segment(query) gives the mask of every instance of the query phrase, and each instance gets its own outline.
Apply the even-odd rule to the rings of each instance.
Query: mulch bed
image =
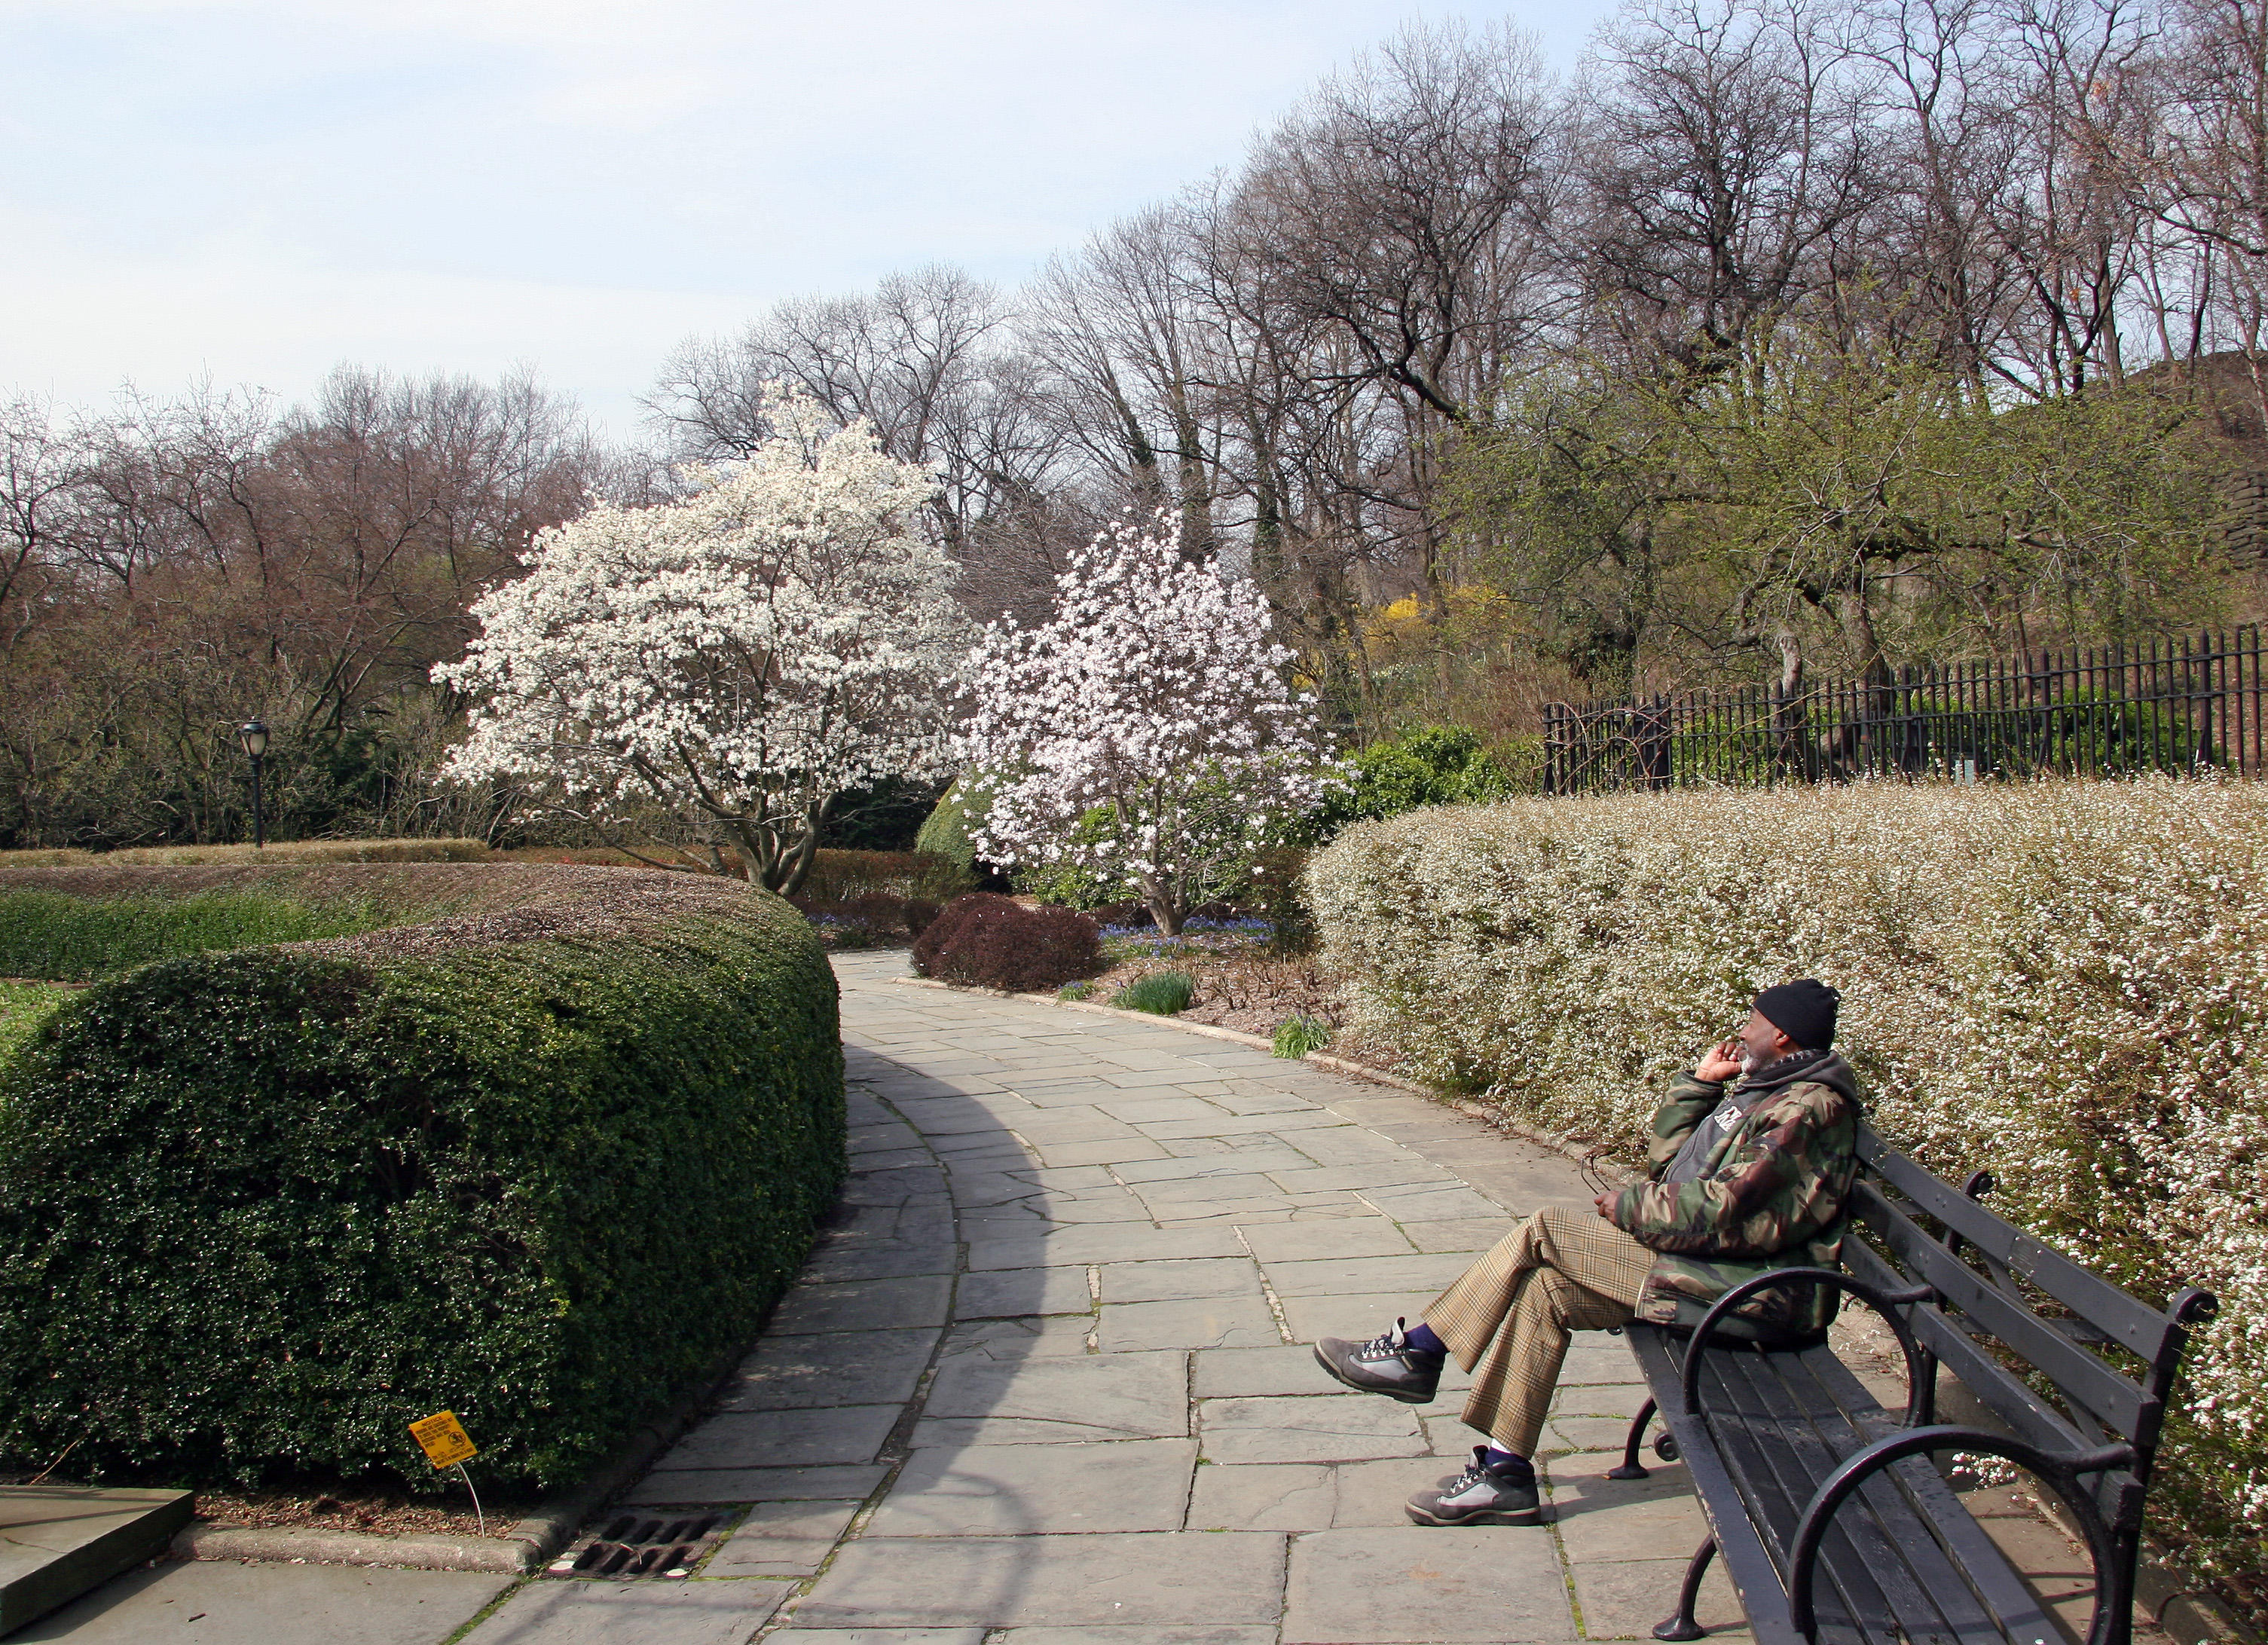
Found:
[[[261,1493],[241,1494],[199,1491],[195,1501],[198,1519],[212,1524],[261,1529],[315,1529],[363,1534],[470,1538],[481,1535],[481,1522],[459,1489],[456,1502],[416,1501],[399,1491],[341,1492],[331,1494]],[[484,1495],[487,1535],[497,1536],[523,1516],[530,1504],[516,1500],[490,1501]]]
[[[1204,950],[1123,959],[1095,978],[1089,1000],[1107,1005],[1116,992],[1145,976],[1172,970],[1185,971],[1197,982],[1196,1000],[1180,1019],[1269,1037],[1290,1017],[1303,1014],[1337,1029],[1343,1011],[1336,984],[1311,957],[1278,958],[1253,949],[1208,952]],[[1329,1049],[1334,1054],[1352,1056],[1335,1043]]]

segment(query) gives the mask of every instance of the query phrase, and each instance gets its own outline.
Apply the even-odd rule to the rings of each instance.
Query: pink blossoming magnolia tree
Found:
[[[688,470],[696,489],[683,499],[642,510],[602,505],[537,539],[525,577],[491,590],[472,607],[482,627],[463,661],[434,671],[475,697],[470,735],[450,762],[453,776],[525,782],[534,801],[615,825],[660,808],[688,839],[737,847],[750,877],[788,894],[800,887],[830,807],[840,793],[887,775],[929,776],[946,770],[949,730],[943,687],[967,636],[950,593],[955,570],[943,550],[915,535],[910,522],[932,490],[922,470],[887,457],[864,424],[836,430],[806,396],[777,392],[767,408],[775,434],[737,468]]]
[[[1171,513],[1160,513],[1145,528],[1124,521],[1104,531],[1062,575],[1053,619],[1027,631],[1006,619],[988,627],[961,670],[974,708],[955,748],[989,804],[970,831],[979,855],[998,864],[1071,865],[1120,875],[1138,886],[1161,932],[1173,934],[1224,870],[1261,845],[1277,824],[1315,807],[1334,774],[1308,696],[1293,694],[1283,673],[1293,653],[1270,639],[1270,617],[1258,587],[1179,555]]]

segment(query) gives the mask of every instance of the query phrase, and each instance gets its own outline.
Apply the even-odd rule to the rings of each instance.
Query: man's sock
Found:
[[[1445,1356],[1447,1351],[1447,1346],[1422,1319],[1416,1325],[1407,1328],[1404,1334],[1404,1341],[1408,1347],[1419,1353]]]
[[[1534,1474],[1533,1465],[1527,1458],[1516,1453],[1500,1449],[1491,1444],[1484,1449],[1484,1462],[1491,1471],[1508,1473],[1515,1477],[1532,1478]]]

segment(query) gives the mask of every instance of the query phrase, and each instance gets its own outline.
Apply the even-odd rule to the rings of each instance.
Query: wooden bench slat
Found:
[[[1774,1560],[1742,1506],[1742,1499],[1723,1462],[1715,1454],[1705,1424],[1678,1414],[1674,1400],[1662,1405],[1662,1420],[1680,1448],[1681,1458],[1719,1548],[1719,1558],[1734,1588],[1758,1645],[1802,1645],[1802,1636],[1791,1624],[1783,1580]],[[1683,1338],[1640,1324],[1625,1328],[1630,1346],[1649,1385],[1656,1391],[1675,1388]]]
[[[1888,1551],[1888,1563],[1876,1565],[1873,1574],[1896,1607],[1896,1619],[1915,1645],[2000,1645],[2002,1635],[1894,1479],[1884,1474],[1862,1486],[1855,1500],[1868,1510]],[[1807,1422],[1788,1424],[1789,1447],[1804,1470],[1806,1501],[1834,1468],[1875,1436],[1838,1406],[1819,1377],[1808,1375],[1812,1354],[1773,1356],[1769,1368],[1784,1387],[1802,1376],[1821,1397],[1798,1401]],[[1852,1380],[1861,1410],[1881,1410]],[[1888,1432],[1887,1422],[1874,1426]]]
[[[1775,1409],[1778,1378],[1762,1383],[1734,1372],[1725,1350],[1712,1351],[1704,1363],[1704,1420],[1752,1511],[1764,1521],[1775,1564],[1787,1581],[1786,1555],[1811,1493],[1835,1464],[1796,1413]],[[1844,1611],[1840,1621],[1866,1640],[1889,1645],[1918,1626],[1925,1638],[1939,1619],[1936,1608],[1904,1562],[1894,1527],[1881,1522],[1880,1497],[1862,1491],[1854,1509],[1838,1516],[1822,1545],[1821,1571]],[[1822,1626],[1836,1616],[1830,1601],[1818,1607]]]
[[[2051,1450],[2069,1445],[2073,1435],[2067,1424],[2031,1390],[2012,1378],[1985,1349],[1942,1320],[1935,1350],[1943,1364],[2018,1435]],[[2130,1470],[2110,1470],[2096,1478],[2092,1489],[2099,1509],[2111,1523],[2118,1523],[2124,1494],[2139,1488],[2139,1480]],[[2016,1396],[2030,1402],[2033,1408],[2051,1413],[2046,1418],[2027,1420],[2020,1419]],[[2003,1391],[2012,1386],[2017,1394],[2003,1399]],[[2043,1428],[2046,1437],[2034,1437]]]
[[[2069,1442],[2068,1421],[2035,1391],[2008,1372],[1933,1305],[1905,1309],[1905,1316],[1917,1336],[1992,1412],[2029,1442],[2057,1450]],[[1887,1290],[1904,1286],[1907,1278],[1860,1241],[1846,1238],[1843,1250],[1845,1267],[1860,1280]]]
[[[1822,1551],[1821,1639],[1861,1645],[1997,1645],[2008,1639],[2032,1645],[2058,1636],[2020,1576],[1933,1466],[1913,1458],[1869,1482],[1841,1513]],[[1844,1458],[1899,1425],[1828,1349],[1799,1352],[1712,1351],[1704,1363],[1702,1436],[1720,1489],[1732,1494],[1710,1517],[1713,1528],[1736,1517],[1748,1527],[1784,1601],[1786,1550],[1811,1494]],[[1657,1396],[1676,1397],[1686,1338],[1633,1326],[1632,1346]],[[1695,1486],[1705,1501],[1710,1490],[1696,1474]]]
[[[2055,1632],[2020,1575],[1933,1464],[1916,1457],[1876,1475],[1883,1491],[1898,1493],[1900,1518],[1932,1540],[1927,1546],[1896,1534],[1893,1542],[1955,1632],[1963,1638],[2023,1641],[2032,1645]],[[1843,1361],[1824,1348],[1793,1355],[1777,1368],[1784,1380],[1800,1376],[1820,1388],[1822,1398],[1806,1402],[1828,1455],[1830,1470],[1868,1443],[1897,1431],[1899,1425]],[[1862,1497],[1875,1487],[1861,1486]]]
[[[2154,1362],[2177,1325],[2168,1317],[1933,1176],[1862,1125],[1858,1143],[1858,1154],[1870,1169],[1921,1210],[1954,1230],[2021,1279],[2053,1296],[2096,1329],[2107,1332],[2148,1363]]]
[[[1907,1264],[1912,1278],[1934,1287],[1943,1298],[2049,1377],[2070,1398],[2080,1402],[2103,1423],[2131,1441],[2155,1435],[2158,1413],[2139,1388],[2102,1361],[2049,1328],[2022,1303],[1974,1272],[1942,1245],[1928,1238],[1874,1189],[1862,1183],[1853,1187],[1853,1204],[1864,1223],[1892,1244],[1894,1254]]]

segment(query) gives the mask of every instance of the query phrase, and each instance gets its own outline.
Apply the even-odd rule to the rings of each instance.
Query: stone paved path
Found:
[[[747,1522],[695,1581],[675,1585],[533,1582],[469,1635],[474,1645],[598,1639],[740,1645],[762,1623],[777,1645],[1300,1645],[1300,1641],[1553,1641],[1638,1636],[1665,1612],[1701,1526],[1674,1467],[1639,1486],[1600,1478],[1640,1395],[1618,1339],[1578,1348],[1549,1443],[1554,1523],[1543,1528],[1418,1529],[1402,1516],[1403,1497],[1454,1469],[1473,1440],[1455,1420],[1456,1397],[1418,1409],[1338,1390],[1305,1346],[1319,1334],[1367,1333],[1419,1306],[1505,1230],[1508,1213],[1582,1191],[1571,1165],[1422,1100],[1167,1027],[905,985],[900,955],[843,959],[855,1175],[847,1206],[718,1414],[684,1439],[634,1494],[643,1504],[752,1504]],[[1737,1627],[1728,1590],[1717,1589],[1704,1620]]]
[[[1421,1305],[1534,1204],[1587,1198],[1571,1164],[1422,1099],[1165,1026],[905,985],[902,954],[843,958],[854,1168],[845,1206],[722,1402],[631,1494],[635,1504],[746,1509],[740,1526],[689,1582],[532,1580],[313,1567],[173,1566],[133,1574],[18,1637],[112,1645],[147,1641],[512,1645],[1355,1645],[1639,1639],[1668,1610],[1702,1524],[1675,1465],[1639,1484],[1602,1479],[1642,1392],[1617,1338],[1578,1339],[1545,1444],[1550,1523],[1538,1528],[1425,1529],[1407,1523],[1400,1502],[1457,1466],[1475,1438],[1455,1420],[1461,1380],[1422,1409],[1341,1391],[1311,1361],[1315,1336],[1368,1334]],[[1700,1616],[1722,1641],[1746,1641],[1729,1590],[1713,1575]],[[2045,1528],[2007,1518],[2012,1534],[2037,1542]],[[2050,1536],[2034,1570],[2067,1556]]]

